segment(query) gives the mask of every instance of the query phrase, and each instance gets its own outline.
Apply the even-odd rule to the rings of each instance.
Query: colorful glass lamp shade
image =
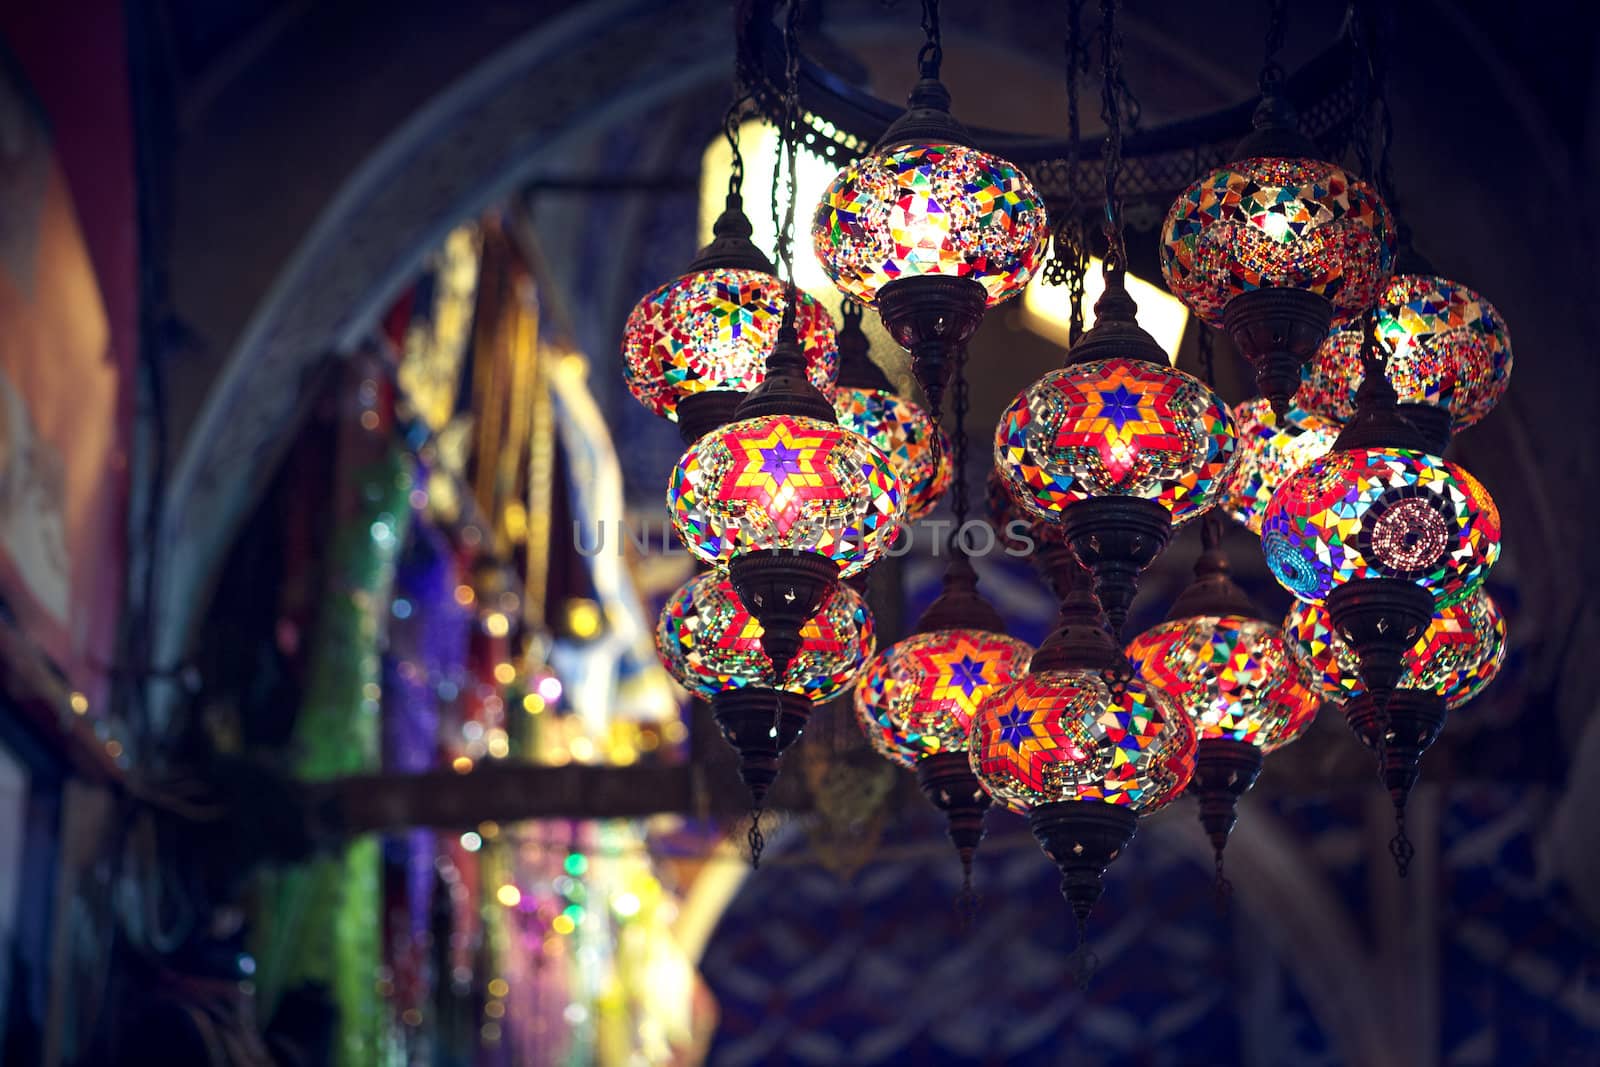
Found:
[[[1401,412],[1424,433],[1430,453],[1442,454],[1453,432],[1476,423],[1496,406],[1509,384],[1513,356],[1505,323],[1495,308],[1476,291],[1430,272],[1397,274],[1383,289],[1376,304],[1376,343],[1388,377],[1397,394]],[[1301,406],[1342,421],[1353,416],[1356,393],[1363,379],[1364,324],[1359,321],[1334,329],[1311,362],[1299,394]]]
[[[632,311],[625,326],[623,347],[624,375],[629,389],[639,402],[660,416],[678,422],[686,444],[730,420],[743,395],[764,381],[766,357],[775,344],[788,299],[787,286],[774,275],[771,263],[750,241],[750,222],[735,206],[717,220],[715,237],[683,275],[644,296]],[[831,398],[839,363],[832,317],[822,305],[803,292],[798,295],[794,321],[809,381]]]
[[[727,741],[739,752],[741,776],[759,807],[777,774],[779,755],[799,738],[813,707],[830,701],[847,688],[876,647],[873,620],[862,598],[847,586],[836,582],[818,611],[801,628],[801,645],[776,686],[769,668],[762,624],[748,611],[725,575],[706,573],[691,578],[670,597],[659,616],[656,637],[658,656],[670,674],[692,694],[711,700],[713,714]]]
[[[1221,518],[1214,511],[1205,518],[1206,543],[1196,566],[1196,578],[1175,603],[1166,621],[1140,634],[1128,645],[1127,654],[1138,676],[1188,715],[1197,733],[1196,772],[1189,790],[1198,796],[1201,822],[1215,850],[1220,887],[1223,850],[1236,820],[1237,801],[1257,781],[1265,754],[1296,740],[1312,723],[1320,704],[1310,667],[1281,629],[1262,620],[1244,592],[1232,581],[1221,545]]]
[[[906,522],[914,521],[932,511],[951,483],[950,440],[922,407],[898,395],[882,370],[870,359],[867,338],[859,326],[860,313],[847,310],[839,337],[840,373],[833,401],[839,424],[861,435],[887,456],[903,487]]]
[[[1502,614],[1486,592],[1479,590],[1458,603],[1438,609],[1422,634],[1403,654],[1403,669],[1396,688],[1382,709],[1362,683],[1360,658],[1340,636],[1326,607],[1295,601],[1283,625],[1310,663],[1323,696],[1339,704],[1355,734],[1379,757],[1379,773],[1399,815],[1403,815],[1409,793],[1419,775],[1420,759],[1442,731],[1448,713],[1475,698],[1498,674],[1506,653],[1506,625]]]
[[[1059,523],[1078,558],[1094,573],[1095,589],[1116,633],[1120,633],[1142,572],[1168,544],[1174,527],[1199,515],[1222,500],[1223,487],[1235,461],[1236,437],[1232,417],[1215,393],[1193,376],[1169,366],[1162,348],[1135,321],[1136,308],[1117,278],[1111,280],[1096,307],[1097,322],[1069,352],[1066,366],[1037,380],[1004,411],[996,430],[995,461],[1012,499],[1036,516]]]
[[[1134,838],[1138,817],[1164,806],[1181,793],[1194,773],[1195,731],[1185,715],[1134,676],[1105,628],[1105,620],[1081,570],[1062,608],[1061,624],[1033,656],[1027,675],[993,692],[974,715],[969,752],[973,772],[993,799],[1027,816],[1031,830],[1062,873],[1062,891],[1077,919],[1081,937],[1091,909],[1102,893],[1104,871]]]
[[[697,558],[728,570],[734,588],[765,629],[764,648],[780,676],[800,646],[800,627],[813,615],[838,579],[860,573],[878,559],[898,530],[903,512],[903,489],[886,456],[858,434],[837,425],[832,405],[804,377],[805,360],[791,327],[784,327],[768,360],[766,380],[738,406],[738,421],[711,432],[688,448],[672,472],[667,495],[668,509],[679,537]]]
[[[1395,230],[1389,210],[1373,187],[1339,167],[1318,158],[1318,150],[1296,130],[1281,100],[1268,96],[1256,111],[1254,131],[1234,150],[1235,161],[1209,173],[1184,190],[1169,210],[1160,235],[1161,266],[1169,289],[1209,324],[1226,329],[1255,370],[1258,389],[1282,417],[1300,384],[1302,369],[1326,338],[1331,324],[1348,320],[1371,306],[1394,270]]]
[[[1274,496],[1263,523],[1262,548],[1277,578],[1302,601],[1325,601],[1331,627],[1354,654],[1367,698],[1366,729],[1395,750],[1396,765],[1414,762],[1442,728],[1444,706],[1398,688],[1407,674],[1407,654],[1440,611],[1462,602],[1478,588],[1500,552],[1500,517],[1486,490],[1465,470],[1421,450],[1421,434],[1398,411],[1395,392],[1369,344],[1356,415],[1341,434],[1333,452],[1296,473]],[[1399,829],[1390,847],[1402,875],[1414,851],[1404,832],[1403,794],[1395,807]]]
[[[927,66],[908,101],[909,110],[891,125],[872,153],[848,165],[830,184],[818,206],[812,229],[814,249],[826,272],[845,295],[879,310],[885,329],[912,355],[912,368],[936,416],[957,350],[975,331],[988,307],[1020,294],[1044,257],[1049,232],[1043,202],[1023,173],[1004,160],[974,148],[970,134],[949,114],[950,96]]]
[[[974,570],[964,555],[957,555],[945,572],[943,590],[917,622],[912,635],[884,650],[859,677],[855,689],[855,708],[860,725],[874,749],[890,761],[915,771],[925,796],[946,815],[950,839],[956,847],[969,881],[974,853],[983,836],[983,820],[991,799],[973,775],[967,753],[973,715],[991,693],[1025,674],[1034,649],[1006,635],[1003,622],[993,607],[977,593]]]
[[[1281,418],[1274,413],[1267,398],[1255,398],[1236,405],[1232,412],[1238,436],[1238,460],[1227,482],[1224,508],[1229,516],[1260,536],[1264,513],[1278,487],[1306,465],[1330,452],[1340,433],[1341,424],[1294,406]],[[1298,395],[1297,403],[1306,397]]]

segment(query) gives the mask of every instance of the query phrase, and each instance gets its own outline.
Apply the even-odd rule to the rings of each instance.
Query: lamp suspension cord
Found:
[[[942,62],[942,42],[940,25],[938,0],[923,0],[921,25],[926,39],[918,54],[919,74],[923,79],[939,79]]]
[[[968,379],[966,371],[968,355],[967,345],[962,344],[956,354],[953,406],[954,423],[952,434],[951,462],[953,467],[952,508],[957,523],[950,539],[953,549],[965,551],[963,529],[967,521],[969,505],[967,478],[968,443],[966,429],[966,421],[969,405]]]
[[[1084,238],[1080,189],[1079,158],[1081,133],[1080,80],[1088,71],[1089,56],[1082,31],[1082,13],[1084,0],[1067,0],[1067,29],[1063,44],[1068,112],[1068,134],[1065,206],[1053,235],[1053,254],[1045,269],[1047,284],[1067,286],[1069,305],[1069,347],[1077,342],[1084,330],[1084,294],[1088,260],[1087,244]]]
[[[742,191],[745,172],[745,162],[741,151],[739,130],[745,107],[751,98],[736,81],[734,97],[724,115],[723,132],[730,149],[730,167],[725,202],[725,208],[742,210]]]
[[[1107,250],[1103,265],[1103,275],[1109,284],[1113,277],[1120,279],[1127,261],[1124,239],[1124,222],[1118,188],[1122,161],[1121,44],[1121,36],[1116,24],[1117,0],[1101,0],[1102,96],[1101,117],[1107,128],[1103,147],[1105,211],[1104,230],[1107,242]]]
[[[799,129],[801,114],[799,95],[799,56],[797,30],[800,0],[789,0],[784,20],[785,79],[780,147],[774,162],[773,203],[776,254],[782,269],[788,293],[781,325],[792,328],[795,324],[798,289],[796,283],[793,245],[798,193],[797,179]],[[787,196],[787,205],[780,218],[779,194],[781,170],[786,167],[788,173],[782,186]]]
[[[1264,41],[1263,63],[1258,76],[1258,88],[1263,96],[1275,95],[1281,88],[1285,75],[1284,70],[1277,59],[1285,44],[1287,19],[1287,0],[1267,0],[1268,20]]]

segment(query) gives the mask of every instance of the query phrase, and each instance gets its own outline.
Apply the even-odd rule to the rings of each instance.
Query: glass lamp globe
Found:
[[[857,433],[879,449],[888,459],[902,486],[905,506],[905,521],[913,521],[931,512],[947,489],[951,480],[949,439],[922,407],[886,389],[840,385],[832,401],[841,426]]]
[[[787,302],[786,284],[767,271],[725,267],[691,272],[648,293],[634,308],[625,325],[623,350],[625,379],[632,394],[649,410],[677,422],[682,400],[707,391],[743,395],[765,380],[765,358],[773,348]],[[796,307],[795,326],[805,359],[806,378],[831,399],[837,372],[838,357],[833,319],[822,305],[802,291]]]
[[[1506,625],[1502,614],[1488,594],[1481,589],[1455,604],[1438,610],[1415,645],[1404,653],[1404,667],[1396,690],[1421,690],[1437,694],[1452,711],[1476,697],[1495,677],[1503,664],[1506,648]],[[1324,605],[1293,602],[1283,627],[1298,645],[1313,669],[1322,697],[1343,704],[1364,694],[1357,654],[1340,638]]]
[[[1171,206],[1160,231],[1161,266],[1168,288],[1209,325],[1225,327],[1225,310],[1238,296],[1264,289],[1296,290],[1322,296],[1332,305],[1334,321],[1348,320],[1372,306],[1392,270],[1396,239],[1390,213],[1373,187],[1336,165],[1312,158],[1255,157],[1238,160],[1217,169],[1190,185]]]
[[[1145,814],[1164,806],[1183,791],[1193,774],[1196,736],[1188,717],[1137,679],[1122,678],[1116,670],[1074,669],[1033,672],[995,691],[979,708],[971,727],[970,756],[973,772],[994,799],[1019,812],[1058,802],[1093,801]]]
[[[1011,163],[975,148],[957,144],[907,144],[868,154],[845,167],[828,186],[816,211],[812,232],[815,251],[826,272],[842,292],[863,304],[875,307],[880,290],[894,281],[912,277],[939,276],[970,279],[981,285],[989,307],[1020,294],[1043,259],[1049,232],[1043,202],[1025,175]]]
[[[1241,615],[1188,617],[1162,623],[1137,636],[1129,645],[1126,654],[1147,686],[1158,691],[1189,715],[1201,742],[1218,739],[1246,742],[1268,753],[1298,738],[1314,719],[1320,703],[1309,667],[1278,627]]]
[[[1425,588],[1441,607],[1461,601],[1479,586],[1500,553],[1500,518],[1487,490],[1466,470],[1436,456],[1405,448],[1360,448],[1333,452],[1302,467],[1275,492],[1263,518],[1261,535],[1264,556],[1278,581],[1301,601],[1323,601],[1340,585],[1362,579],[1395,579]]]
[[[773,414],[746,419],[714,430],[689,447],[671,473],[666,503],[677,533],[693,556],[724,569],[736,555],[766,550],[785,550],[815,553],[838,565],[840,578],[861,573],[879,559],[899,528],[904,508],[903,487],[889,459],[862,436],[846,428],[808,416]]]
[[[768,657],[761,644],[763,627],[745,608],[726,576],[707,572],[691,578],[670,597],[659,616],[656,637],[658,656],[668,671],[688,691],[711,700],[726,691],[755,687],[773,688]],[[847,688],[876,647],[873,619],[860,595],[848,586],[837,582],[817,613],[801,627],[801,645],[779,687],[819,705],[833,699]]]
[[[1237,441],[1232,417],[1215,393],[1188,373],[1136,359],[1117,357],[1071,365],[1045,375],[1017,397],[1003,413],[995,435],[995,460],[1011,498],[1039,517],[1057,521],[1071,505],[1096,498],[1131,497],[1154,501],[1168,512],[1175,526],[1198,516],[1219,500],[1223,482],[1233,466]]]
[[[1260,536],[1264,513],[1276,489],[1306,464],[1327,454],[1333,448],[1341,428],[1338,423],[1295,406],[1281,419],[1274,413],[1268,400],[1257,397],[1233,407],[1233,416],[1238,436],[1238,461],[1227,481],[1225,511],[1234,519]],[[1305,399],[1303,393],[1296,396],[1297,403]]]
[[[1033,649],[1025,643],[998,633],[977,629],[954,629],[915,634],[887,648],[858,678],[855,690],[855,707],[859,723],[875,750],[896,764],[914,769],[920,759],[945,753],[966,753],[972,719],[980,704],[998,688],[1025,674]]]
[[[1408,273],[1395,276],[1383,289],[1375,306],[1377,352],[1402,405],[1424,405],[1448,412],[1446,431],[1471,426],[1494,408],[1508,387],[1513,355],[1505,323],[1495,308],[1476,291],[1437,275]],[[1333,331],[1312,360],[1298,396],[1303,407],[1345,421],[1355,414],[1355,394],[1364,377],[1362,322],[1352,322]],[[1402,408],[1411,417],[1417,417],[1412,409]]]

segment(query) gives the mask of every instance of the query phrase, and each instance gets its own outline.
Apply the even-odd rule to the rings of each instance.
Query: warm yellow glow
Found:
[[[462,584],[457,586],[454,592],[454,597],[457,603],[463,607],[472,605],[475,600],[475,594],[473,589],[468,585]]]
[[[488,739],[486,747],[490,756],[497,759],[504,758],[509,754],[509,740],[503,732]]]
[[[680,720],[670,720],[662,725],[661,733],[664,740],[670,744],[677,744],[686,740],[688,732],[684,723]]]
[[[509,986],[505,979],[499,978],[494,978],[488,984],[487,989],[491,997],[499,999],[505,998],[509,992]]]
[[[463,755],[455,758],[452,762],[452,767],[457,773],[462,774],[468,773],[473,769],[474,761],[468,756]]]
[[[496,895],[498,902],[508,908],[517,906],[521,902],[522,896],[519,889],[514,885],[508,883],[500,886]]]
[[[612,902],[613,908],[619,917],[630,918],[638,914],[641,907],[641,903],[637,895],[625,892],[617,895]]]
[[[567,601],[565,606],[568,630],[577,638],[586,639],[596,636],[599,632],[602,619],[601,609],[594,600],[586,598],[574,598]]]
[[[69,700],[69,704],[73,712],[78,715],[82,715],[86,714],[89,708],[89,702],[85,694],[75,691],[70,694]]]
[[[777,129],[763,122],[747,121],[739,129],[740,150],[745,164],[742,198],[753,228],[752,241],[772,258],[776,242],[771,209],[773,166],[780,142]],[[838,301],[835,291],[814,253],[810,235],[810,222],[813,211],[839,167],[802,149],[798,153],[798,204],[795,226],[796,285],[814,295],[827,295],[830,306]],[[703,154],[701,177],[700,245],[710,242],[713,224],[723,209],[732,154],[725,139],[719,134]],[[786,170],[783,193],[780,197],[780,211],[787,210]]]
[[[491,821],[483,821],[478,828],[478,832],[484,839],[489,840],[495,839],[498,835],[500,829],[497,822]]]
[[[491,637],[505,637],[509,632],[510,624],[507,616],[500,612],[493,612],[484,617],[484,629]]]
[[[534,691],[523,696],[522,705],[525,711],[531,715],[539,715],[545,710],[546,702],[542,696]]]
[[[510,685],[516,678],[516,668],[510,662],[502,662],[494,666],[493,674],[496,681],[502,685]]]
[[[581,735],[572,739],[569,745],[569,750],[572,758],[580,762],[587,762],[593,759],[595,752],[594,743],[588,738]]]
[[[505,1006],[500,1000],[491,1000],[485,1004],[484,1009],[485,1016],[492,1019],[498,1019],[504,1016],[505,1010]]]
[[[108,755],[113,759],[119,758],[123,753],[124,749],[120,742],[115,740],[111,740],[105,743],[105,749]]]
[[[1129,273],[1126,279],[1127,290],[1138,306],[1138,323],[1155,338],[1174,362],[1186,328],[1188,312],[1184,304],[1164,289]],[[1042,269],[1029,282],[1022,301],[1022,321],[1030,330],[1064,345],[1069,341],[1070,303],[1067,285],[1047,285]],[[1091,257],[1085,283],[1084,311],[1086,328],[1094,325],[1093,305],[1104,289],[1100,259]]]
[[[557,933],[563,935],[571,934],[575,929],[575,924],[571,917],[563,913],[556,916],[552,921],[551,925],[553,930]]]

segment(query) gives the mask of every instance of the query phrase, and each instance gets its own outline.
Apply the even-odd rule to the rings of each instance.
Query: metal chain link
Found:
[[[938,0],[923,0],[921,25],[927,40],[918,52],[919,73],[921,77],[935,79],[939,78],[942,61],[942,40],[939,19]]]
[[[1082,12],[1085,0],[1069,0],[1067,33],[1063,43],[1068,103],[1068,139],[1065,176],[1065,205],[1053,235],[1053,255],[1046,267],[1046,283],[1068,286],[1069,312],[1069,346],[1077,342],[1084,330],[1084,297],[1088,258],[1087,243],[1084,236],[1079,180],[1079,146],[1081,135],[1080,81],[1089,69],[1089,53],[1082,30]]]
[[[957,525],[952,535],[952,545],[957,543],[968,516],[969,501],[967,479],[968,442],[966,428],[966,420],[969,408],[969,388],[967,374],[968,347],[964,344],[957,350],[953,389],[952,464],[953,468],[952,506]]]
[[[1117,0],[1101,0],[1102,92],[1101,117],[1107,129],[1103,149],[1105,196],[1105,213],[1104,230],[1108,247],[1103,262],[1103,273],[1107,280],[1125,270],[1127,259],[1124,238],[1124,223],[1118,185],[1122,163],[1122,109],[1120,90],[1122,79],[1121,36],[1116,24]]]
[[[1284,71],[1277,58],[1284,46],[1286,38],[1286,0],[1267,0],[1268,22],[1265,38],[1263,62],[1258,78],[1258,86],[1263,96],[1277,92],[1284,79]]]
[[[798,295],[795,274],[793,243],[798,191],[797,186],[798,151],[801,110],[799,95],[799,55],[797,31],[800,0],[789,0],[784,24],[785,74],[782,125],[780,129],[780,150],[775,157],[773,179],[773,205],[776,255],[783,269],[787,292],[782,325],[794,327]],[[778,190],[785,165],[788,171],[787,181],[781,183],[787,195],[787,205],[780,218]]]

